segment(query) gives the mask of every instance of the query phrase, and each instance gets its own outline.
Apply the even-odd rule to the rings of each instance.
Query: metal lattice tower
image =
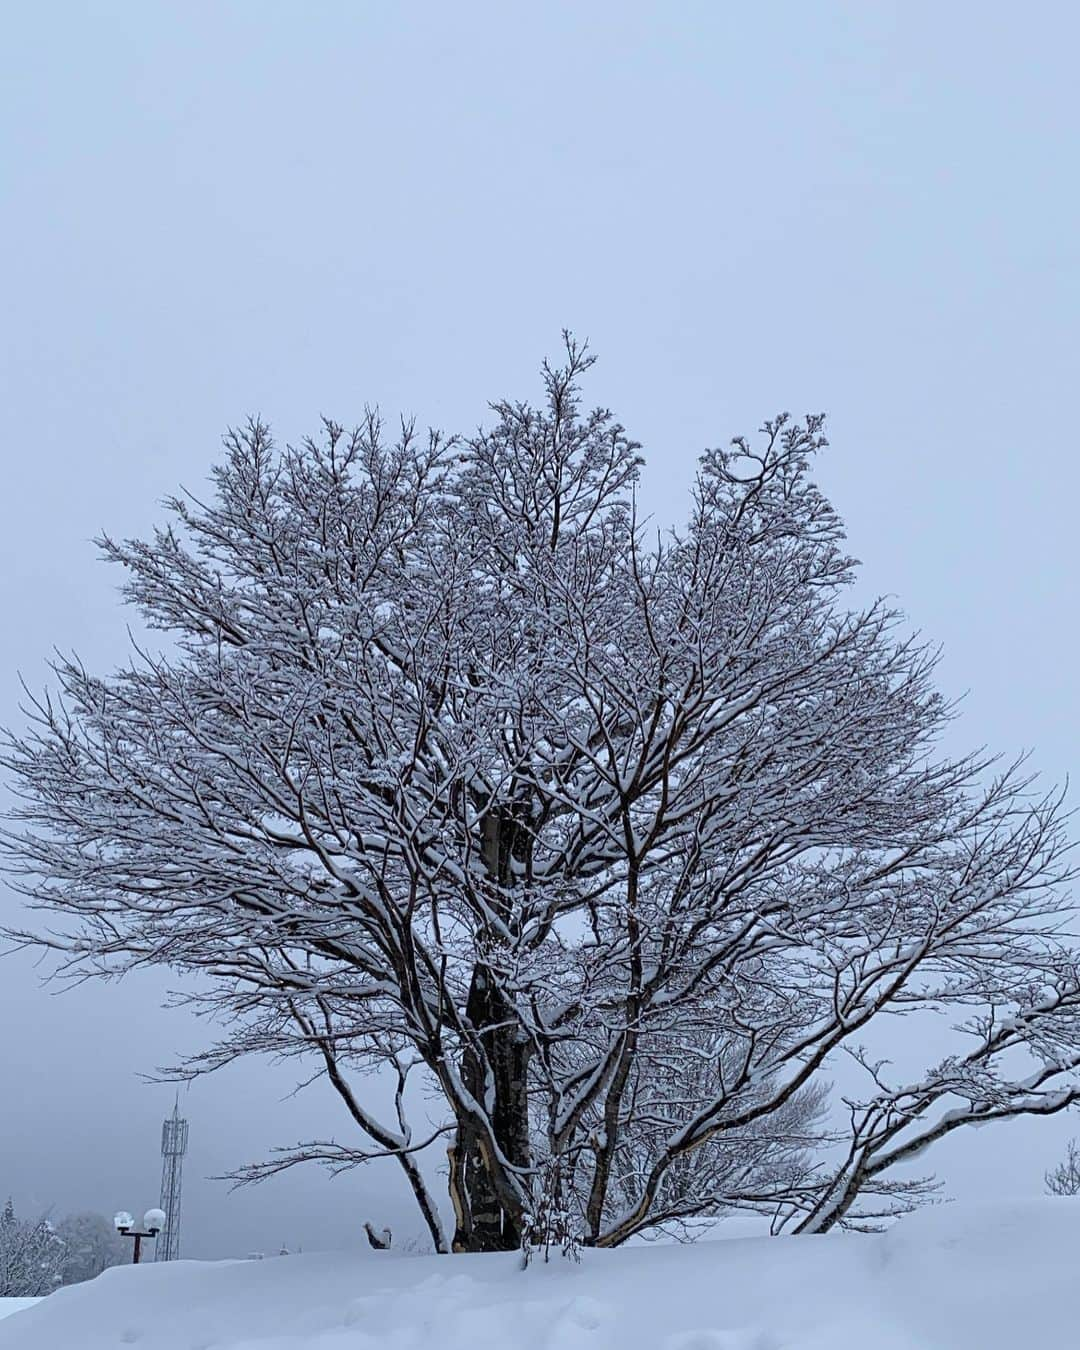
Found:
[[[180,1253],[180,1232],[183,1160],[188,1140],[188,1121],[179,1115],[178,1097],[172,1115],[163,1122],[161,1151],[163,1160],[160,1196],[160,1206],[166,1215],[166,1225],[156,1240],[155,1261],[177,1260]]]

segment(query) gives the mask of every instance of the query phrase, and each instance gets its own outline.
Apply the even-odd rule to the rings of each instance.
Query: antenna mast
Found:
[[[163,1122],[161,1151],[163,1160],[160,1197],[160,1207],[166,1214],[165,1225],[156,1242],[155,1261],[177,1260],[180,1254],[180,1234],[183,1160],[188,1143],[188,1121],[179,1115],[178,1095],[172,1115]]]

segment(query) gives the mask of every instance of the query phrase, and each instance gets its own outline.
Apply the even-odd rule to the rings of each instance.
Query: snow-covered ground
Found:
[[[0,1297],[0,1320],[17,1312],[22,1311],[40,1301],[34,1298],[14,1298]]]
[[[387,1253],[293,1256],[258,1262],[152,1264],[111,1270],[91,1283],[65,1289],[0,1323],[0,1350],[101,1350],[142,1345],[148,1350],[616,1350],[1016,1350],[1078,1344],[1075,1283],[1080,1250],[1080,1200],[1054,1199],[979,1207],[954,1205],[921,1212],[884,1235],[728,1240],[587,1254],[580,1264],[559,1261],[521,1271],[514,1257],[400,1257]]]

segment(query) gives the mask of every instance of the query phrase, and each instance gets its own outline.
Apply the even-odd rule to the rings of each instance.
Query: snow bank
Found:
[[[0,1319],[27,1308],[38,1302],[37,1298],[16,1298],[0,1297]]]
[[[981,1208],[955,1205],[921,1212],[880,1237],[753,1238],[586,1254],[580,1265],[561,1261],[521,1272],[515,1257],[410,1257],[379,1253],[293,1256],[255,1262],[153,1264],[112,1269],[88,1284],[66,1288],[0,1324],[0,1350],[101,1350],[142,1345],[148,1350],[1025,1350],[1033,1344],[1076,1345],[1075,1277],[1080,1241],[1080,1202],[1056,1198]]]

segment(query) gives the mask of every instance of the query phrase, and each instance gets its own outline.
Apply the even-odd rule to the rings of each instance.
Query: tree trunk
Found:
[[[493,1131],[501,1158],[517,1169],[530,1166],[527,1076],[530,1046],[521,1036],[515,1009],[486,964],[478,963],[474,969],[466,1006],[467,1021],[477,1035],[483,1052],[467,1049],[462,1062],[462,1079],[470,1095],[490,1109]],[[494,1173],[504,1162],[489,1156],[486,1142],[469,1122],[460,1122],[451,1152],[451,1186],[456,1216],[454,1251],[502,1251],[519,1249],[522,1238],[520,1220],[500,1201]],[[510,880],[509,861],[519,837],[515,822],[492,811],[484,822],[483,853],[487,874],[503,888]]]
[[[478,965],[474,973],[467,1006],[468,1020],[478,1031],[485,1055],[467,1050],[461,1072],[465,1087],[481,1103],[487,1096],[489,1068],[494,1086],[494,1101],[491,1113],[494,1136],[503,1159],[514,1167],[529,1167],[528,1102],[526,1080],[529,1048],[519,1038],[513,1011],[501,990],[491,980],[486,968]],[[520,1223],[500,1201],[492,1172],[502,1161],[488,1157],[484,1139],[467,1121],[459,1124],[451,1159],[451,1184],[455,1193],[456,1225],[454,1251],[514,1251],[522,1244]]]

